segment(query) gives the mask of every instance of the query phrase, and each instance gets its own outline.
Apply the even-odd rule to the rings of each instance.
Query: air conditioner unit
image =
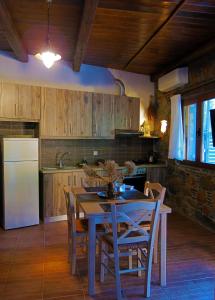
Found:
[[[158,89],[163,92],[166,92],[182,86],[188,83],[188,67],[184,67],[182,68],[178,68],[163,76],[158,79]]]

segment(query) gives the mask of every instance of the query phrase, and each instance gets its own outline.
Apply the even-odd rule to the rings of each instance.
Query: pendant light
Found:
[[[47,37],[47,49],[41,53],[36,54],[35,57],[41,60],[42,60],[43,64],[49,69],[50,68],[54,65],[55,62],[61,59],[61,57],[59,54],[55,53],[51,50],[50,35],[50,7],[52,0],[47,0],[48,6],[48,20]]]

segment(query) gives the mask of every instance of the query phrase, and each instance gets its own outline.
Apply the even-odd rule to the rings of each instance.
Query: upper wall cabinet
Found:
[[[32,121],[38,121],[40,118],[40,106],[41,88],[39,87],[29,86],[6,82],[0,82],[0,117],[3,118],[16,119],[20,119]]]
[[[35,120],[39,120],[40,118],[40,110],[41,92],[41,88],[36,86],[35,86],[18,85],[19,94],[18,101],[18,114],[19,118]]]
[[[114,136],[114,127],[115,129],[114,122],[114,96],[112,95],[104,94],[100,94],[94,93],[93,96],[93,115],[92,119],[93,129],[93,137],[100,137],[113,138]]]
[[[92,93],[87,92],[73,91],[67,91],[68,93],[68,98],[69,99],[65,100],[69,102],[69,109],[68,113],[69,113],[68,119],[69,123],[69,136],[78,137],[91,137],[92,135]]]
[[[140,111],[140,99],[138,98],[129,97],[125,96],[115,96],[115,128],[118,129],[128,129],[137,130],[139,129]]]
[[[58,138],[63,137],[69,138],[73,137],[88,137],[92,136],[92,93],[80,92],[60,89],[48,88],[42,88],[41,111],[41,116],[40,133],[41,137],[54,137]]]
[[[60,128],[62,136],[66,136],[66,130],[65,117],[63,122],[61,122],[60,117],[60,113],[57,114],[58,106],[57,99],[58,95],[57,93],[57,89],[51,88],[42,88],[41,99],[41,114],[40,131],[40,135],[43,136],[53,137],[57,135],[57,125],[57,123]],[[63,101],[60,100],[61,107]],[[59,120],[56,119],[58,118]]]

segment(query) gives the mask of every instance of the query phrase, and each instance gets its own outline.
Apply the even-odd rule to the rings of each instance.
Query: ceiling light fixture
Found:
[[[47,40],[47,50],[42,52],[35,55],[38,59],[42,60],[43,63],[48,69],[52,67],[57,60],[58,62],[61,58],[61,56],[59,54],[55,53],[51,50],[50,35],[50,7],[52,0],[47,0],[48,6],[48,17]]]

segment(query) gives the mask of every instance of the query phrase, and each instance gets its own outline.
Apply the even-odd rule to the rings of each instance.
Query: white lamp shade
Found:
[[[58,54],[56,54],[50,51],[46,51],[40,54],[41,53],[39,53],[35,55],[37,58],[43,61],[43,63],[48,69],[52,67],[55,62],[60,60],[61,58],[62,57]]]
[[[160,129],[163,134],[166,132],[167,126],[167,120],[161,120],[161,129]]]

